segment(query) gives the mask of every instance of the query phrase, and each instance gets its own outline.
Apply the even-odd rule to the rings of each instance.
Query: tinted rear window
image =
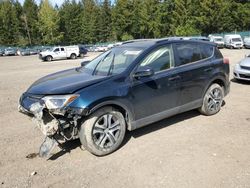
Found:
[[[187,43],[185,44],[177,44],[176,47],[177,53],[179,57],[180,65],[182,65],[194,62],[211,57],[213,54],[213,46],[204,44],[194,43]]]
[[[215,48],[214,54],[215,58],[219,59],[222,58],[223,58],[223,56],[218,48]]]

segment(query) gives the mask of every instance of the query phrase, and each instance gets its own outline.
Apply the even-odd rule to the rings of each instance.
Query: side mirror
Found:
[[[133,76],[135,79],[139,79],[143,77],[149,77],[153,75],[154,75],[154,70],[152,68],[145,66],[147,67],[141,67],[135,72]]]
[[[85,61],[81,62],[81,67],[83,67],[89,63],[91,61]]]

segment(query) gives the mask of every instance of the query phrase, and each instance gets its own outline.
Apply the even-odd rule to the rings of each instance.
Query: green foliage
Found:
[[[61,40],[63,37],[62,33],[59,30],[59,24],[60,18],[58,13],[52,6],[49,2],[49,0],[43,0],[41,4],[41,7],[38,14],[39,16],[38,23],[39,21],[39,30],[41,34],[43,44],[58,44]]]
[[[112,40],[112,28],[111,11],[111,4],[110,0],[104,0],[103,3],[100,4],[99,7],[97,18],[96,28],[97,30],[97,41],[102,42],[106,42],[110,40]]]
[[[133,36],[127,33],[124,33],[121,38],[122,41],[125,41],[134,39]]]
[[[79,33],[79,37],[80,37],[82,43],[93,43],[97,42],[97,22],[99,10],[99,8],[94,0],[82,0],[83,5],[83,9],[80,15],[81,19],[80,20],[79,26],[81,30],[81,33]]]
[[[30,45],[33,44],[38,44],[40,43],[40,39],[38,26],[37,21],[38,23],[38,7],[35,2],[34,0],[25,0],[24,2],[22,14],[20,17],[22,20],[23,24],[23,28],[25,32],[25,36],[27,39]]]
[[[63,4],[59,10],[60,22],[60,31],[64,32],[63,33],[63,38],[62,43],[67,44],[76,44],[81,42],[81,40],[79,36],[79,33],[81,33],[81,29],[79,26],[80,21],[81,19],[80,15],[82,11],[82,5],[74,0],[71,2],[68,0],[66,0]]]
[[[121,41],[142,38],[151,38],[173,36],[206,35],[213,33],[250,30],[250,2],[246,0],[115,0],[114,2],[110,0],[82,0],[79,2],[75,0],[65,0],[61,7],[50,5],[49,0],[42,0],[39,6],[36,4],[37,0],[25,0],[23,6],[16,0],[0,0],[0,45],[22,45],[20,46],[39,44],[70,44],[89,43],[104,42],[117,40]]]
[[[17,45],[18,43],[18,39],[20,38],[20,34],[18,21],[17,16],[17,12],[13,2],[9,0],[1,2],[0,7],[0,26],[1,24],[0,31],[0,45]]]

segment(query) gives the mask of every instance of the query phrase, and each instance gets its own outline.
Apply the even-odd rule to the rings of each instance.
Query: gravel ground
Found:
[[[79,139],[68,144],[70,152],[65,154],[58,149],[54,150],[52,159],[46,160],[35,156],[44,137],[41,133],[26,116],[18,113],[17,108],[19,96],[37,79],[50,73],[78,66],[83,59],[48,62],[41,62],[35,55],[26,57],[0,57],[0,126],[1,130],[0,143],[0,187],[91,187],[96,188],[101,187],[105,188],[118,187],[122,188],[133,187],[223,187],[227,188],[236,187],[250,187],[250,82],[231,82],[231,93],[225,99],[226,104],[218,114],[210,117],[202,116],[196,111],[187,112],[134,131],[128,132],[123,146],[116,152],[105,157],[97,157],[81,149]],[[228,50],[221,50],[225,57],[230,57],[231,71],[234,65],[248,53],[250,54],[250,50]],[[92,59],[97,54],[89,54],[85,59]],[[27,158],[30,154],[31,159]]]

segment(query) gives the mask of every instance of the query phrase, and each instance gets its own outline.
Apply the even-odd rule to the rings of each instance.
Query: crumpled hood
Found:
[[[57,94],[68,94],[73,93],[78,90],[100,82],[105,80],[109,78],[105,76],[100,76],[92,75],[86,72],[82,72],[77,70],[78,69],[69,69],[71,70],[67,70],[55,73],[44,77],[40,79],[33,83],[27,91],[27,93],[34,94],[44,95]]]
[[[250,57],[246,57],[248,58],[243,59],[240,63],[241,67],[242,66],[250,67]]]

